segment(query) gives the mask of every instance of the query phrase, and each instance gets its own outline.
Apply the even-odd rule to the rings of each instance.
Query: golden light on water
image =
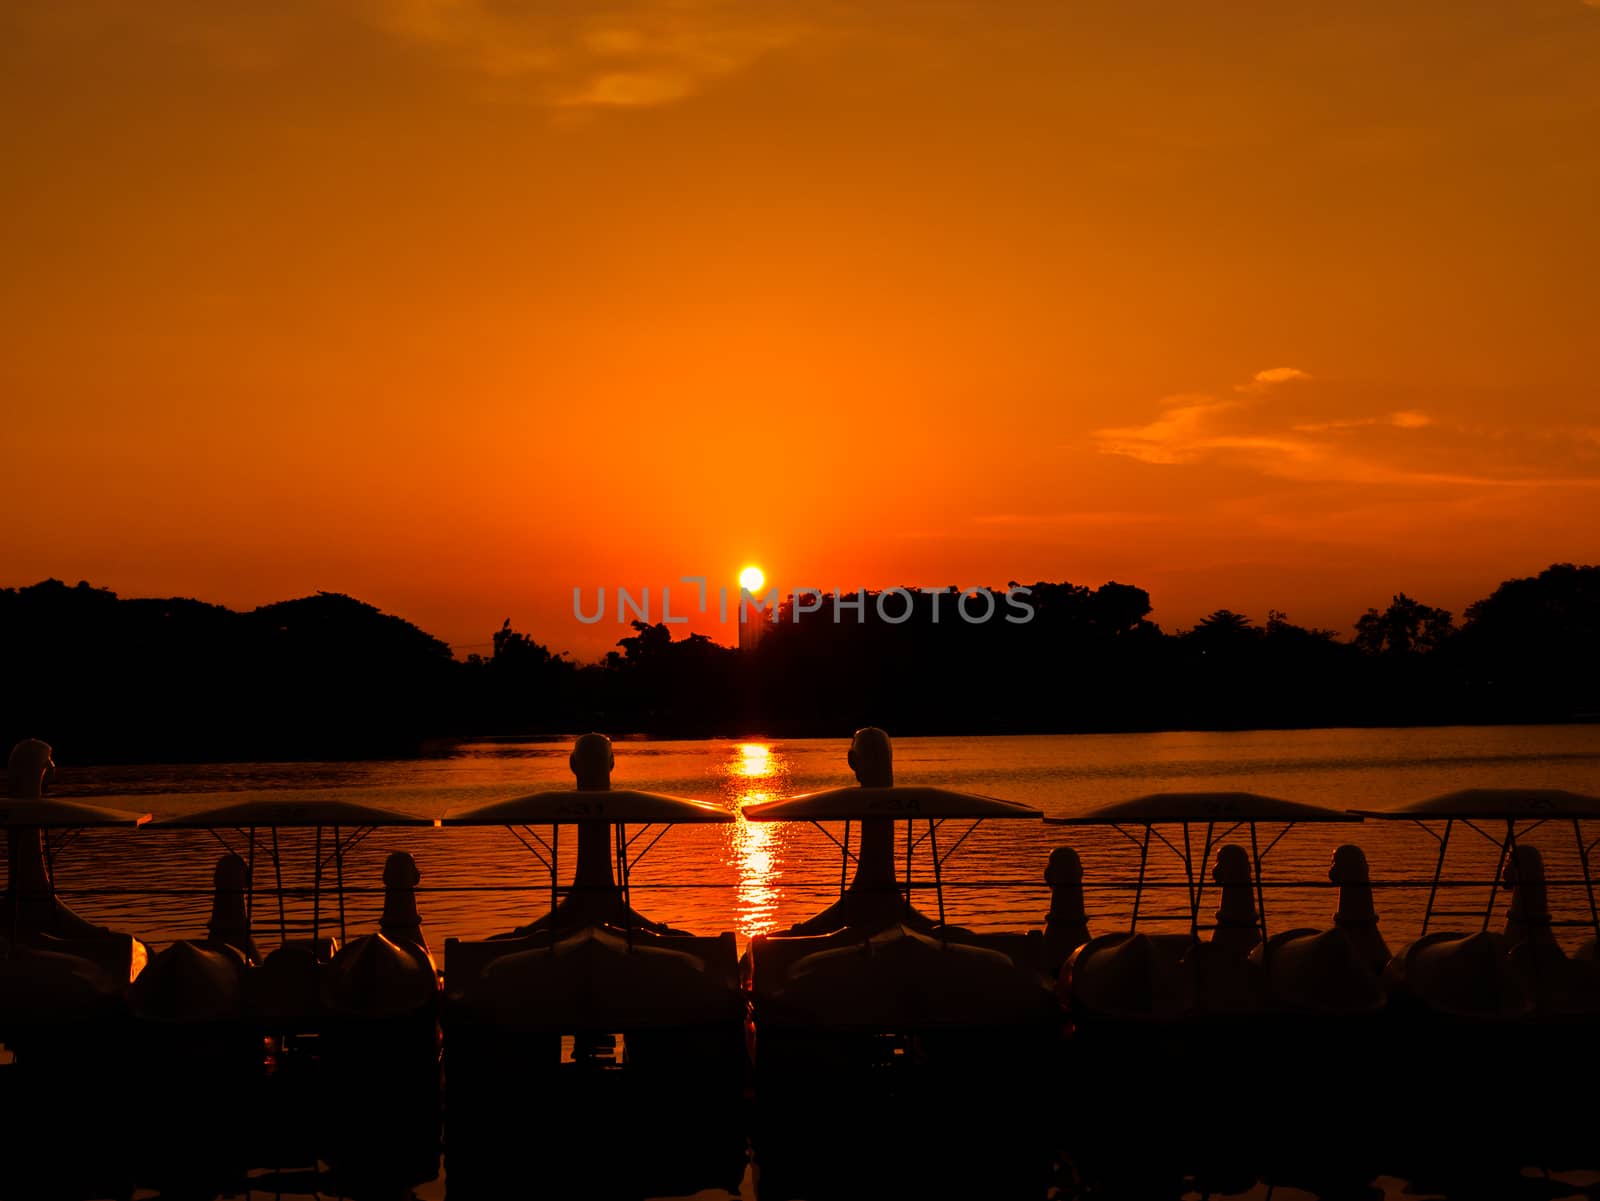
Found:
[[[737,934],[742,938],[770,932],[776,927],[781,892],[781,824],[748,822],[742,815],[746,805],[769,801],[783,795],[789,765],[782,753],[766,743],[746,742],[732,748],[724,769],[738,819],[728,830],[731,841],[732,859],[737,875],[735,891],[735,921]]]
[[[740,758],[730,769],[737,775],[747,778],[758,779],[767,777],[773,773],[773,768],[771,748],[765,744],[755,743],[748,743],[739,745],[738,751]]]
[[[759,593],[765,583],[766,578],[763,571],[757,566],[751,565],[746,567],[739,573],[739,582],[742,588],[753,594]]]

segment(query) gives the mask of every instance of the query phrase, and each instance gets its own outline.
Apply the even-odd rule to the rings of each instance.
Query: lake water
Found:
[[[1467,787],[1559,788],[1600,793],[1600,725],[1175,733],[997,738],[906,738],[895,741],[896,780],[991,794],[1064,816],[1154,790],[1252,791],[1337,808],[1384,808]],[[357,800],[429,817],[542,788],[571,787],[567,741],[467,741],[435,757],[381,762],[75,768],[61,747],[54,795],[97,798],[164,817],[265,794]],[[840,890],[840,851],[810,826],[738,821],[729,825],[672,828],[639,863],[632,877],[636,910],[697,934],[734,930],[741,941],[808,916],[830,903]],[[376,830],[344,859],[349,935],[373,928],[381,904],[381,864],[390,850],[410,850],[423,874],[418,906],[436,952],[447,936],[483,937],[526,922],[549,909],[549,872],[504,829],[393,828]],[[980,930],[1040,928],[1049,902],[1042,874],[1052,847],[1074,845],[1084,862],[1092,931],[1126,929],[1131,893],[1115,886],[1137,874],[1139,847],[1114,830],[1007,820],[980,825],[945,865],[947,919]],[[79,913],[157,944],[204,934],[211,872],[222,846],[207,832],[145,830],[90,831],[55,849],[58,887]],[[1296,826],[1266,856],[1267,908],[1272,929],[1329,924],[1336,898],[1324,883],[1333,848],[1349,840],[1365,847],[1379,890],[1382,927],[1392,948],[1417,935],[1439,844],[1409,824],[1368,822],[1360,825]],[[617,742],[613,785],[698,797],[737,810],[750,803],[852,782],[842,740]],[[286,918],[292,934],[309,929],[314,855],[310,831],[280,834]],[[1457,827],[1445,876],[1487,882],[1497,853],[1487,839]],[[1526,837],[1543,850],[1551,880],[1580,876],[1572,829],[1551,825]],[[1444,904],[1478,914],[1437,922],[1434,928],[1478,928],[1490,894],[1485,886],[1451,889]],[[265,951],[277,942],[277,899],[266,890],[254,899],[258,939]],[[1582,887],[1551,889],[1558,917],[1588,918],[1590,904]],[[1176,884],[1183,879],[1179,860],[1157,842],[1151,849],[1150,879]],[[1140,917],[1184,909],[1179,889],[1148,893]],[[265,830],[257,836],[255,884],[269,891],[274,883]],[[914,854],[914,878],[932,881],[926,841]],[[325,932],[337,909],[326,890],[317,915]],[[949,823],[939,834],[946,850],[966,823]],[[570,876],[571,833],[562,844],[563,882]],[[1152,928],[1187,928],[1187,917],[1153,922]],[[231,846],[245,851],[243,834],[222,831]],[[1508,899],[1502,890],[1493,905],[1498,926]],[[934,894],[919,891],[918,904],[931,913]],[[1573,945],[1588,934],[1571,928],[1563,939]],[[1323,887],[1277,887],[1293,881],[1323,882]],[[1262,827],[1263,847],[1283,828]],[[1208,916],[1218,900],[1214,889],[1202,904]],[[1247,829],[1228,836],[1249,846]]]

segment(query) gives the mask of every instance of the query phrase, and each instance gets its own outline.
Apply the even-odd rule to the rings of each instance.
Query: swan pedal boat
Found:
[[[1573,1078],[1592,1079],[1600,1068],[1600,967],[1595,951],[1600,932],[1600,905],[1592,870],[1595,841],[1584,824],[1600,821],[1600,798],[1565,790],[1500,788],[1459,790],[1386,810],[1360,810],[1366,820],[1409,823],[1438,841],[1438,852],[1420,937],[1397,950],[1384,975],[1401,1035],[1395,1039],[1396,1069],[1426,1083],[1444,1122],[1461,1132],[1463,1162],[1471,1164],[1509,1148],[1522,1155],[1522,1163],[1492,1165],[1512,1170],[1533,1162],[1548,1168],[1591,1167],[1592,1118],[1585,1108],[1559,1100]],[[1493,850],[1497,867],[1489,881],[1451,881],[1443,878],[1453,835],[1463,831]],[[1540,830],[1569,834],[1580,878],[1547,879],[1542,852],[1529,838]],[[1487,882],[1489,896],[1482,908],[1443,907],[1441,892],[1454,886],[1480,887]],[[1556,917],[1549,904],[1549,891],[1558,888],[1582,891],[1581,916]],[[1527,1100],[1509,1112],[1486,1111],[1485,1096],[1517,1096]],[[1569,951],[1557,936],[1562,929],[1590,932],[1589,940]],[[1510,894],[1503,928],[1490,929],[1500,889]],[[1440,918],[1469,919],[1465,925],[1439,930]],[[1560,839],[1544,846],[1560,851]]]
[[[229,848],[216,865],[213,911],[206,938],[177,941],[152,959],[147,984],[134,996],[136,1014],[152,1027],[236,1026],[254,1035],[305,1040],[336,1027],[430,1015],[437,1009],[439,979],[416,912],[414,890],[420,879],[409,854],[392,854],[384,868],[385,906],[378,931],[348,940],[344,866],[346,855],[378,828],[435,827],[435,820],[347,800],[264,795],[151,822],[150,830],[206,830]],[[295,937],[285,908],[280,830],[313,830],[312,914],[308,937]],[[254,864],[264,841],[276,882],[278,946],[263,957],[255,943]],[[338,936],[323,933],[323,894],[328,868],[332,868]],[[244,854],[233,848],[219,831],[234,830],[245,840]],[[324,848],[324,830],[331,830],[331,842]]]
[[[149,949],[137,938],[99,927],[78,916],[55,896],[54,856],[84,829],[137,828],[150,821],[150,814],[42,796],[42,786],[53,770],[48,748],[35,752],[24,742],[11,757],[11,796],[0,800],[0,827],[5,830],[8,849],[7,889],[0,897],[0,1041],[21,1059],[70,1053],[74,1044],[126,1017],[126,992],[148,964]],[[67,832],[54,848],[49,841],[52,831]]]
[[[847,870],[852,825],[862,830],[855,878],[829,910],[788,932],[753,936],[743,964],[753,1012],[758,1063],[771,1070],[824,1074],[858,1057],[954,1054],[988,1054],[997,1031],[1049,1030],[1060,1015],[1044,971],[1045,943],[1041,932],[979,934],[945,922],[944,871],[949,857],[983,820],[1038,820],[1040,810],[997,798],[934,787],[875,784],[842,787],[746,806],[742,814],[749,821],[807,821],[832,837],[821,823],[843,822],[844,840],[837,840]],[[932,861],[937,920],[921,914],[909,899],[920,886],[911,877],[912,854],[925,841]],[[894,826],[905,828],[906,877],[896,878]],[[947,820],[971,822],[941,855],[938,840]]]
[[[646,919],[631,907],[631,872],[643,853],[630,855],[633,842],[660,825],[645,851],[672,825],[733,822],[727,809],[689,798],[606,786],[543,791],[445,815],[444,826],[504,826],[511,830],[551,873],[551,910],[528,926],[488,940],[447,939],[445,953],[445,1024],[453,1058],[488,1056],[520,1046],[535,1066],[552,1067],[562,1062],[562,1039],[570,1040],[573,1059],[594,1066],[623,1066],[606,1055],[584,1055],[599,1039],[622,1034],[625,1063],[658,1058],[699,1031],[726,1045],[740,1046],[746,1009],[740,986],[735,935],[697,936]],[[578,861],[573,884],[563,889],[557,879],[560,831],[577,827]],[[548,842],[533,828],[551,827]]]
[[[1075,850],[1060,848],[1051,856],[1063,926],[1058,987],[1069,1025],[1055,1070],[1075,1082],[1059,1114],[1068,1153],[1086,1180],[1147,1195],[1184,1191],[1186,1179],[1221,1192],[1242,1191],[1263,1175],[1285,1184],[1321,1183],[1296,1176],[1309,1164],[1333,1174],[1330,1154],[1310,1154],[1300,1135],[1339,1123],[1364,1086],[1358,1064],[1376,1064],[1373,1034],[1388,1002],[1379,974],[1389,955],[1378,933],[1365,855],[1349,843],[1336,850],[1328,878],[1339,887],[1340,903],[1331,928],[1270,929],[1262,868],[1269,853],[1298,825],[1360,822],[1350,813],[1248,792],[1170,792],[1134,797],[1069,817],[1044,819],[1050,825],[1112,828],[1139,849],[1138,877],[1092,885],[1133,890],[1128,930],[1091,936],[1082,899],[1083,872]],[[1166,885],[1150,879],[1151,849],[1170,851],[1184,870],[1177,888],[1185,903],[1174,913],[1150,913],[1144,906],[1145,891]],[[1214,922],[1203,920],[1209,871],[1219,899]],[[1290,1091],[1297,1097],[1293,1117],[1267,1099]],[[1150,931],[1151,919],[1188,925],[1181,934]],[[1122,1118],[1131,1108],[1142,1116],[1132,1127]],[[1348,1170],[1364,1181],[1365,1160]],[[1264,841],[1262,827],[1280,827]],[[1242,831],[1247,843],[1228,841]]]

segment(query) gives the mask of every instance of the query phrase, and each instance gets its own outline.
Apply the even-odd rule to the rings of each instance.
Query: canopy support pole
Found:
[[[624,905],[624,919],[627,944],[631,951],[633,944],[633,936],[631,896],[628,859],[627,861],[625,824],[619,821],[615,826],[618,854],[620,882]]]
[[[280,928],[280,945],[287,942],[287,927],[284,895],[282,882],[281,861],[277,827],[273,825],[271,829],[272,835],[272,854],[275,876]]]
[[[944,899],[942,888],[941,864],[937,846],[936,829],[936,824],[931,817],[929,823],[929,835],[933,864],[939,923],[941,930],[941,940],[945,935],[944,927],[946,923]]]
[[[1142,895],[1146,880],[1149,845],[1153,827],[1147,824],[1145,828],[1145,834],[1140,846],[1140,857],[1138,881],[1134,894],[1133,905],[1130,923],[1130,933],[1137,932],[1137,924]]]
[[[1204,840],[1199,873],[1195,874],[1190,864],[1190,875],[1194,885],[1191,911],[1192,919],[1192,934],[1195,939],[1199,940],[1199,919],[1204,887],[1204,879],[1206,867],[1209,861],[1215,827],[1214,821],[1208,821]],[[1187,822],[1185,828],[1186,849],[1188,848]]]
[[[1252,820],[1249,824],[1255,877],[1255,886],[1257,897],[1257,907],[1264,958],[1268,935],[1267,930],[1267,919],[1264,901],[1264,889],[1262,881],[1262,854],[1258,848],[1257,833],[1257,824]]]
[[[1184,820],[1182,827],[1184,848],[1183,856],[1188,892],[1189,905],[1191,912],[1191,937],[1198,938],[1198,918],[1199,904],[1195,886],[1195,876],[1189,822]]]
[[[1514,854],[1515,848],[1514,819],[1507,819],[1505,837],[1500,844],[1496,868],[1490,883],[1490,894],[1484,911],[1482,930],[1487,931],[1490,923],[1502,875],[1508,854]]]
[[[1600,907],[1598,907],[1591,873],[1587,847],[1584,841],[1580,819],[1575,816],[1572,820],[1573,830],[1579,853],[1591,915],[1591,920],[1597,939],[1600,939]]]
[[[849,855],[849,844],[851,824],[850,820],[846,819],[844,827],[844,837],[841,846],[842,852],[840,882],[840,894],[841,900],[845,893],[847,882],[847,874]]]
[[[906,828],[907,832],[906,845],[905,902],[908,910],[911,906],[912,886],[912,857],[913,845],[912,841],[913,825],[912,821],[906,821]]]
[[[347,940],[345,894],[343,876],[343,845],[341,841],[340,828],[336,825],[334,829],[334,853],[341,947]]]
[[[1440,839],[1439,853],[1437,858],[1435,874],[1430,889],[1422,926],[1422,935],[1426,936],[1441,878],[1448,846],[1455,819],[1447,819],[1443,835]]]
[[[322,877],[322,861],[321,857],[322,835],[322,825],[315,826],[313,857],[314,866],[312,908],[312,942],[314,948],[318,939],[320,924],[320,885]]]

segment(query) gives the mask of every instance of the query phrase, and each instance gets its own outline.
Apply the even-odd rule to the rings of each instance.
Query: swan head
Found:
[[[1251,869],[1249,856],[1242,846],[1235,844],[1226,844],[1218,850],[1213,876],[1215,882],[1222,885],[1235,884],[1249,885],[1251,881]]]
[[[614,754],[610,739],[600,733],[588,733],[577,738],[569,757],[569,765],[576,778],[578,788],[586,790],[605,790],[610,788],[610,774],[614,767]]]
[[[1369,869],[1363,849],[1353,844],[1344,844],[1337,848],[1333,855],[1329,873],[1329,881],[1339,884],[1361,884],[1370,882]]]
[[[847,756],[847,761],[861,785],[867,787],[888,787],[893,785],[892,748],[889,737],[884,730],[874,727],[867,727],[855,731]]]
[[[1080,883],[1084,877],[1080,857],[1072,847],[1058,847],[1052,851],[1048,861],[1045,876],[1046,883],[1051,885]]]
[[[1516,847],[1511,855],[1507,857],[1503,875],[1503,883],[1510,886],[1524,885],[1528,886],[1541,885],[1545,882],[1545,877],[1541,854],[1535,846],[1523,844]]]
[[[54,780],[56,770],[50,745],[38,739],[27,739],[15,744],[8,761],[7,795],[13,799],[40,799],[45,786]]]
[[[420,873],[411,854],[397,850],[389,855],[383,868],[382,879],[386,889],[414,889],[420,882]]]

